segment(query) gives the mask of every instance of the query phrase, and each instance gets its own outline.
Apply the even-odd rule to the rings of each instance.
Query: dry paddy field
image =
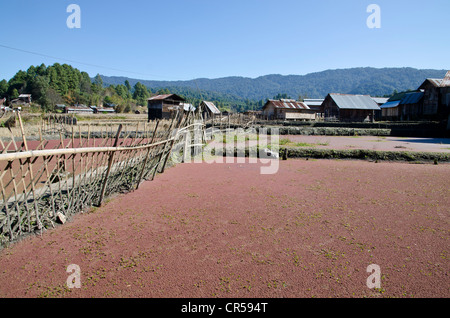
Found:
[[[112,198],[101,207],[76,216],[64,225],[37,236],[31,236],[0,251],[0,297],[71,297],[226,298],[268,298],[355,297],[445,298],[450,295],[449,258],[450,165],[309,159],[280,161],[278,172],[270,175],[259,174],[262,163],[190,163],[177,165],[151,181],[145,182],[134,192]],[[66,284],[69,274],[65,271],[70,264],[78,264],[81,271],[81,288],[69,289]],[[381,288],[367,288],[369,274],[366,270],[370,264],[379,265],[381,272]]]

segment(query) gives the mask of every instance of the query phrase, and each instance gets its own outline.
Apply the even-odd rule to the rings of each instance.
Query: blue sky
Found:
[[[20,69],[25,70],[31,65],[67,63],[94,76],[98,73],[110,76],[122,76],[152,80],[185,80],[197,78],[216,78],[230,76],[256,77],[268,74],[299,75],[331,69],[358,67],[407,67],[441,69],[450,69],[448,21],[450,9],[450,0],[417,1],[413,0],[317,0],[313,1],[291,0],[131,0],[127,1],[99,0],[17,0],[11,1],[1,0],[0,5],[1,24],[0,33],[0,79],[9,79]],[[71,3],[81,6],[81,29],[70,29],[65,22],[70,14],[65,11]],[[381,10],[381,29],[368,29],[366,22],[370,14],[366,10],[370,4],[378,4]]]

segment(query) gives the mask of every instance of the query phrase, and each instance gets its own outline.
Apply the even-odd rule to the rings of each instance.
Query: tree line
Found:
[[[42,64],[38,66],[30,66],[26,71],[20,70],[7,82],[4,78],[0,83],[0,98],[6,98],[8,104],[13,100],[18,98],[20,94],[31,94],[34,104],[36,104],[45,112],[53,112],[57,104],[73,105],[78,104],[83,104],[89,106],[94,105],[96,106],[110,104],[116,105],[116,112],[128,112],[137,106],[146,106],[147,100],[152,94],[151,90],[139,82],[132,87],[128,81],[117,85],[104,85],[102,78],[98,73],[92,80],[88,73],[79,70],[67,64],[62,64],[56,63],[50,66]],[[159,92],[167,92],[163,90]]]

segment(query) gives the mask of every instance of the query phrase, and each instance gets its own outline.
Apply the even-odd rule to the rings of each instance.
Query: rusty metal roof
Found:
[[[275,108],[290,109],[305,110],[309,110],[310,108],[309,106],[305,104],[305,103],[290,99],[273,100],[269,99],[264,108],[269,104],[273,104]]]
[[[445,76],[443,80],[441,81],[440,86],[441,87],[450,87],[450,71],[448,71]]]
[[[419,88],[419,89],[423,88],[423,87],[427,82],[431,83],[434,87],[439,87],[441,85],[442,79],[431,78],[427,78],[422,84]]]
[[[203,105],[204,103],[207,108],[208,106],[208,108],[211,112],[215,114],[219,114],[221,113],[219,109],[217,108],[213,102],[207,101],[203,101]]]

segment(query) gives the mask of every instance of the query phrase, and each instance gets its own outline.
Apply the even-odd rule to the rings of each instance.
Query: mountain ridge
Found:
[[[278,94],[286,94],[294,98],[302,97],[315,98],[323,98],[329,93],[368,94],[374,96],[383,96],[391,94],[395,90],[399,91],[415,89],[427,78],[443,78],[447,70],[425,69],[418,69],[410,67],[384,68],[360,67],[356,68],[332,69],[302,75],[294,75],[268,74],[253,78],[240,76],[231,76],[216,78],[198,78],[190,80],[163,81],[151,80],[142,80],[133,78],[117,76],[101,76],[105,85],[112,85],[123,84],[127,79],[132,86],[139,81],[154,92],[163,88],[170,88],[171,92],[176,93],[184,89],[204,92],[208,92],[235,98],[237,100],[258,100],[270,98]]]

